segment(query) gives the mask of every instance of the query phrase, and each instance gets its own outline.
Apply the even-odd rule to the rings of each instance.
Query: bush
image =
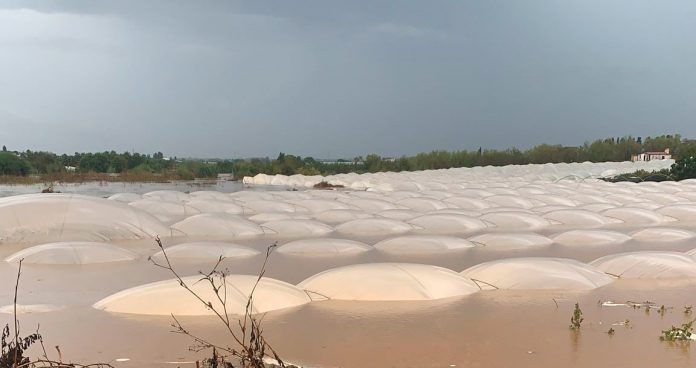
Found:
[[[14,154],[9,152],[0,152],[0,175],[9,175],[24,176],[28,174],[31,169],[28,163],[20,158]]]
[[[184,166],[178,166],[177,169],[177,174],[180,180],[193,180],[195,177],[194,173],[191,170]]]
[[[671,168],[672,174],[677,180],[681,180],[693,178],[696,178],[696,157],[690,156],[688,157],[684,157],[678,160],[673,164]]]

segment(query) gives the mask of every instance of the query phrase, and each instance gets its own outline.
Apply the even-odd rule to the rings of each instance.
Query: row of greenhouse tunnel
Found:
[[[257,276],[231,273],[224,280],[228,291],[226,305],[230,313],[244,313],[249,293],[254,290],[253,312],[260,313],[328,300],[375,301],[418,301],[459,297],[497,290],[594,290],[623,279],[696,280],[696,181],[649,183],[609,183],[595,178],[603,174],[664,167],[664,163],[565,164],[426,171],[411,173],[349,174],[328,179],[346,187],[338,190],[314,190],[303,184],[294,189],[285,178],[260,177],[244,180],[252,187],[239,192],[196,191],[189,193],[161,190],[141,194],[121,193],[102,198],[72,194],[33,194],[0,198],[0,241],[18,249],[4,259],[9,263],[22,262],[29,267],[79,267],[83,265],[143,261],[166,262],[163,251],[143,247],[141,240],[165,239],[167,258],[205,266],[221,258],[241,261],[262,258],[266,250],[258,245],[276,243],[275,253],[283,255],[287,262],[341,260],[341,266],[332,265],[300,282],[291,283],[265,276],[255,288]],[[176,280],[164,280],[129,287],[94,303],[95,308],[111,312],[156,315],[204,315],[212,312],[199,305]],[[431,255],[464,260],[473,252],[487,253],[487,258],[460,268],[428,264]],[[561,249],[567,252],[600,250],[595,256],[581,260],[552,255]],[[183,280],[204,297],[213,291],[197,281],[201,276],[187,276]],[[412,256],[407,263],[397,259]]]
[[[497,289],[532,290],[591,290],[610,284],[618,278],[635,279],[662,279],[667,278],[696,279],[696,252],[692,251],[688,253],[645,251],[624,253],[602,257],[589,263],[563,258],[539,257],[508,258],[482,263],[459,272],[437,266],[411,263],[372,263],[352,265],[329,269],[310,277],[295,285],[264,276],[254,291],[253,313],[261,313],[323,300],[376,301],[420,301],[462,297],[485,290]],[[199,305],[197,300],[187,297],[188,291],[182,288],[178,280],[166,280],[139,286],[121,291],[95,303],[93,307],[111,312],[156,315],[167,315],[171,313],[182,315],[198,315],[212,313]],[[233,313],[244,313],[250,291],[255,287],[257,279],[254,275],[228,275],[219,282],[225,282],[227,290],[226,307]],[[209,286],[200,282],[200,276],[190,276],[183,281],[202,295],[213,296]]]
[[[198,236],[240,239],[258,237],[290,238],[328,236],[384,238],[399,235],[458,235],[479,243],[500,243],[507,233],[531,233],[518,238],[540,246],[550,241],[565,245],[581,243],[600,245],[625,242],[633,237],[642,240],[661,240],[667,238],[689,239],[695,235],[687,227],[696,223],[696,203],[686,198],[696,193],[696,185],[682,185],[672,202],[662,203],[644,200],[637,194],[637,203],[625,204],[606,203],[604,197],[596,196],[598,201],[580,206],[543,205],[531,208],[504,206],[474,209],[461,204],[424,212],[399,208],[372,210],[356,209],[360,204],[390,203],[379,199],[348,199],[345,204],[338,199],[260,200],[238,201],[243,209],[256,208],[253,212],[233,214],[216,210],[188,215],[177,221],[164,222],[161,208],[169,206],[187,207],[188,199],[175,200],[155,199],[137,200],[128,204],[114,200],[67,194],[48,194],[26,195],[5,198],[0,201],[0,240],[5,242],[34,243],[67,240],[101,241],[150,238],[154,237]],[[280,192],[272,196],[351,196],[356,193],[308,191],[304,192]],[[242,192],[254,197],[270,195],[270,192]],[[437,200],[425,196],[407,199],[432,202]],[[156,208],[139,206],[143,201],[158,203]],[[211,200],[220,205],[225,201]],[[298,202],[306,206],[299,208]]]

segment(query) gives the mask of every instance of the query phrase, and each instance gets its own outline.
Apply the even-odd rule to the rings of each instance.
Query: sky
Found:
[[[46,150],[61,153],[108,150],[164,153],[170,156],[220,158],[275,156],[280,152],[323,158],[348,158],[369,153],[396,156],[441,149],[451,150],[518,147],[524,149],[540,143],[578,145],[595,138],[679,133],[696,139],[696,3],[692,0],[455,0],[449,1],[373,0],[183,1],[171,0],[67,1],[0,0],[0,143],[12,150]]]

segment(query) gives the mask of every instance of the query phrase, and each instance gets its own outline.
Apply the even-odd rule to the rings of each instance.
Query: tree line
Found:
[[[163,174],[182,179],[205,178],[215,177],[221,173],[232,173],[236,179],[261,173],[292,175],[296,174],[313,175],[330,175],[352,172],[359,173],[393,171],[409,171],[452,168],[456,167],[493,166],[553,163],[627,161],[633,155],[648,151],[663,151],[668,147],[676,157],[696,156],[696,141],[685,139],[678,134],[643,138],[625,137],[599,139],[576,147],[557,145],[541,144],[524,151],[514,148],[502,150],[488,149],[449,151],[440,150],[395,158],[387,158],[374,154],[329,162],[310,158],[281,153],[275,159],[265,158],[222,160],[205,160],[183,159],[165,157],[161,152],[150,154],[108,151],[93,153],[79,153],[58,155],[54,153],[28,150],[23,152],[9,151],[4,146],[0,156],[0,175],[12,176],[41,175],[70,172],[83,173],[111,173],[118,174],[132,172]]]
[[[282,153],[275,159],[253,159],[235,163],[235,172],[240,178],[244,176],[253,176],[260,173],[291,175],[295,174],[314,175],[332,175],[351,172],[360,173],[394,171],[411,171],[454,168],[459,167],[518,165],[533,164],[585,162],[617,162],[630,160],[633,155],[645,152],[661,152],[668,148],[673,157],[696,156],[696,141],[685,139],[678,134],[644,138],[638,137],[615,137],[595,140],[576,147],[557,145],[541,144],[524,151],[516,148],[511,148],[503,150],[487,149],[452,151],[437,150],[412,156],[403,156],[396,158],[385,158],[373,153],[363,157],[356,157],[351,160],[340,160],[333,162],[320,161],[310,157],[295,156]]]
[[[0,155],[0,175],[10,176],[49,175],[63,173],[74,173],[78,174],[95,173],[109,173],[113,174],[132,173],[171,174],[167,176],[183,179],[210,178],[215,177],[221,172],[232,173],[232,160],[214,160],[210,161],[189,159],[181,159],[165,157],[163,153],[145,154],[127,152],[121,153],[110,151],[91,153],[58,154],[42,151],[9,151],[4,147]]]

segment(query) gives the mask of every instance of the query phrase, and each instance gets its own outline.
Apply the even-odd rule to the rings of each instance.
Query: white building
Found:
[[[636,155],[632,155],[631,161],[645,161],[658,160],[671,159],[672,157],[670,153],[670,149],[666,148],[663,152],[646,152]]]

